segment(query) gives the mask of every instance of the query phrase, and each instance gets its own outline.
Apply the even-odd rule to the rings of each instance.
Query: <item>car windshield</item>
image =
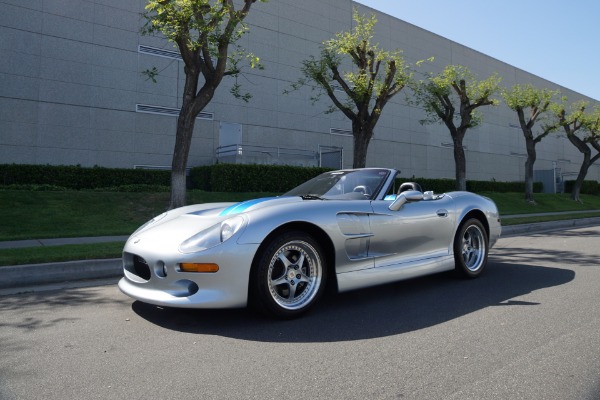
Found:
[[[306,182],[286,193],[282,196],[302,196],[308,198],[337,199],[364,200],[372,199],[380,190],[390,172],[385,169],[366,169],[362,170],[335,171],[324,173]]]

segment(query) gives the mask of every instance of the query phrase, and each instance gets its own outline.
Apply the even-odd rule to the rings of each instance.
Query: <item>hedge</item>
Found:
[[[170,186],[170,171],[158,170],[110,168],[99,167],[87,168],[78,166],[27,165],[7,164],[0,164],[0,188],[8,188],[28,187],[37,190],[59,190],[63,188],[79,190],[84,189],[95,189],[125,191],[161,191]],[[189,185],[191,189],[218,192],[268,192],[283,193],[323,172],[331,170],[327,168],[265,165],[217,164],[216,165],[195,167],[190,169]],[[524,182],[471,181],[467,182],[467,190],[475,192],[524,192]],[[413,178],[398,178],[404,181],[415,181],[421,184],[423,190],[431,190],[437,193],[455,191],[455,181],[450,179]],[[600,185],[594,181],[585,181],[581,192],[600,194]],[[537,181],[534,185],[534,192],[542,192],[542,184]],[[566,188],[572,187],[572,181],[567,181]]]
[[[216,165],[191,168],[190,175],[192,188],[216,192],[285,192],[314,177],[326,171],[332,170],[329,168],[263,165],[229,164],[216,164]]]
[[[581,194],[585,194],[600,195],[600,182],[587,180],[583,182],[580,192]],[[575,180],[564,181],[564,188],[565,193],[571,193],[573,189],[574,183],[575,185]]]
[[[110,168],[99,167],[87,168],[79,166],[67,166],[12,164],[0,164],[0,186],[19,185],[48,185],[62,187],[75,190],[125,186],[132,185],[147,185],[170,186],[170,171],[158,170]]]

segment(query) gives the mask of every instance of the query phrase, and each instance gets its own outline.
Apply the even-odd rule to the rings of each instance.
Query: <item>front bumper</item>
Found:
[[[151,246],[145,246],[135,242],[131,237],[124,247],[123,260],[124,276],[118,284],[120,290],[127,295],[142,302],[158,305],[185,308],[228,308],[243,307],[247,305],[249,280],[252,261],[259,245],[255,244],[238,244],[234,241],[225,243],[195,254],[183,254],[176,250],[168,251]],[[212,273],[199,273],[181,272],[179,266],[182,262],[203,263],[215,263],[219,265],[219,271]]]

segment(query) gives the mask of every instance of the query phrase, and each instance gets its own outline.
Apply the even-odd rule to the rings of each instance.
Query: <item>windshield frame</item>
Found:
[[[385,168],[365,168],[363,169],[354,169],[331,171],[321,174],[307,181],[285,193],[281,196],[295,196],[315,198],[326,200],[381,200],[382,194],[386,193],[389,184],[394,181],[397,171]],[[365,195],[354,190],[361,185],[366,186],[369,191],[371,191],[370,195]]]

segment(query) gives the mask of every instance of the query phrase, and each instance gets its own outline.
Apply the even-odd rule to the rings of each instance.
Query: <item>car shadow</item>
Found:
[[[166,329],[194,334],[213,335],[260,342],[284,342],[289,343],[352,341],[400,334],[434,326],[491,306],[535,306],[539,303],[511,300],[539,289],[565,284],[574,279],[575,273],[571,270],[505,262],[501,259],[490,258],[487,269],[477,280],[456,279],[453,274],[446,273],[345,293],[328,295],[310,312],[298,319],[284,321],[271,319],[246,309],[226,310],[201,310],[160,307],[136,301],[132,305],[133,312],[148,321]]]

